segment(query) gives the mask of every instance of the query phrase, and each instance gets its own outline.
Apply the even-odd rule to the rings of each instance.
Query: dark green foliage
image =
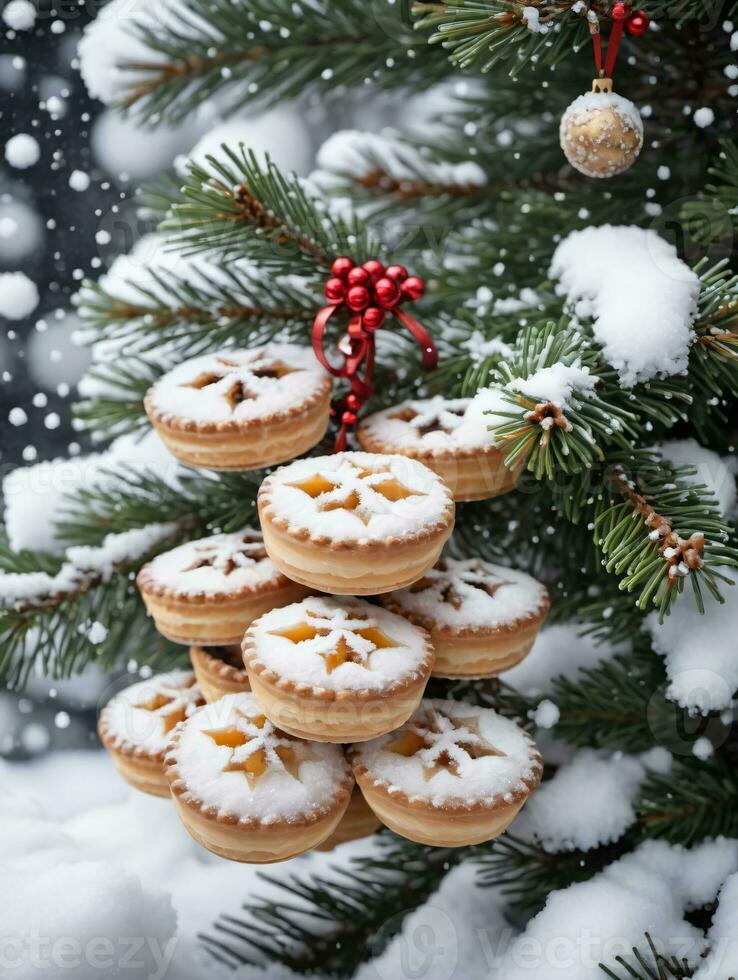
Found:
[[[716,755],[706,761],[685,757],[679,759],[675,764],[673,772],[667,776],[652,774],[643,788],[637,806],[640,836],[665,838],[671,842],[687,845],[703,838],[721,836],[732,837],[738,835],[738,772],[733,754]]]
[[[538,845],[518,838],[509,832],[501,837],[473,849],[469,857],[479,866],[479,881],[481,885],[499,887],[517,910],[528,915],[536,914],[543,906],[550,892],[576,882],[586,881],[633,846],[627,837],[617,842],[588,851],[575,849],[561,852],[548,852]]]
[[[181,659],[183,651],[156,633],[132,580],[137,566],[120,566],[111,579],[91,574],[81,579],[78,586],[67,592],[4,605],[0,610],[0,675],[10,687],[23,688],[34,671],[53,679],[67,678],[94,661],[103,671],[118,668],[128,659],[162,667]],[[49,555],[11,552],[4,537],[0,541],[0,566],[3,572],[19,574],[41,571],[53,575],[62,563]],[[90,626],[97,623],[106,629],[103,641],[94,645],[86,637]]]
[[[207,168],[190,162],[188,176],[182,188],[180,201],[173,205],[161,227],[186,254],[215,249],[232,257],[252,259],[274,274],[281,270],[286,274],[314,274],[317,268],[324,276],[336,255],[349,254],[362,261],[378,251],[378,245],[358,218],[350,223],[330,214],[321,200],[311,194],[291,176],[284,175],[271,160],[262,165],[250,150],[242,146],[226,147],[223,159],[208,157]]]
[[[224,474],[214,480],[210,474],[195,470],[184,472],[174,485],[151,471],[116,470],[104,471],[105,480],[99,485],[79,490],[73,500],[69,500],[59,519],[59,536],[64,541],[98,545],[107,534],[126,531],[149,524],[177,521],[189,537],[195,537],[209,530],[233,531],[256,522],[256,492],[264,474]]]
[[[646,932],[644,945],[640,948],[634,947],[631,956],[618,956],[614,958],[615,967],[602,963],[598,964],[604,975],[613,980],[685,980],[693,975],[693,970],[686,960],[681,960],[674,956],[664,955],[657,950],[651,936]]]
[[[383,830],[377,838],[374,853],[332,866],[328,876],[291,874],[285,881],[262,874],[265,880],[280,890],[282,896],[267,900],[253,899],[244,904],[245,917],[222,916],[213,924],[212,931],[199,938],[218,960],[233,968],[248,963],[280,962],[299,974],[318,974],[337,977],[350,977],[362,962],[379,954],[401,927],[405,916],[428,899],[437,888],[448,870],[462,859],[465,849],[432,848],[412,843]]]
[[[227,346],[253,346],[278,335],[306,344],[331,261],[338,254],[400,262],[427,280],[427,294],[414,310],[439,343],[440,368],[422,376],[414,343],[391,324],[380,333],[372,410],[416,394],[470,395],[492,383],[504,392],[506,409],[492,424],[509,464],[523,467],[516,494],[459,506],[451,553],[516,565],[544,580],[552,597],[551,623],[570,623],[592,639],[593,663],[573,678],[557,677],[545,692],[561,712],[554,738],[580,748],[638,753],[660,746],[675,756],[671,774],[649,774],[635,803],[635,819],[618,840],[592,849],[552,853],[512,832],[476,848],[425,848],[382,831],[364,857],[341,859],[320,877],[297,873],[280,882],[267,876],[270,897],[246,896],[243,916],[220,916],[200,939],[212,955],[227,966],[281,964],[299,973],[349,977],[398,932],[406,914],[424,902],[459,862],[475,862],[481,883],[503,890],[519,923],[540,909],[551,891],[588,879],[647,839],[689,844],[719,834],[738,836],[736,738],[717,714],[693,716],[666,699],[667,674],[641,627],[651,609],[665,616],[690,588],[709,617],[719,600],[735,601],[722,573],[736,563],[735,534],[692,469],[668,466],[653,447],[672,437],[693,437],[724,455],[734,441],[738,372],[738,281],[732,270],[738,187],[738,149],[724,141],[734,116],[729,38],[705,0],[653,0],[646,5],[660,29],[623,42],[616,87],[641,107],[648,105],[646,145],[636,166],[614,181],[588,181],[566,167],[557,141],[562,110],[590,84],[592,61],[586,18],[569,4],[543,0],[537,8],[548,33],[534,33],[523,21],[523,4],[500,0],[456,0],[393,4],[346,0],[323,7],[308,0],[186,0],[178,21],[138,30],[157,64],[141,64],[123,106],[143,121],[179,121],[216,93],[226,106],[263,105],[306,93],[337,107],[351,84],[369,101],[381,87],[420,94],[459,66],[470,72],[469,90],[455,107],[441,110],[441,122],[392,146],[405,168],[398,178],[379,146],[366,154],[367,177],[333,169],[322,176],[359,207],[336,214],[318,191],[236,145],[190,169],[182,187],[168,180],[142,200],[185,261],[179,271],[156,269],[124,296],[87,283],[83,303],[93,338],[119,344],[123,356],[94,370],[105,391],[76,408],[85,425],[109,436],[144,427],[144,391],[172,362]],[[688,373],[622,389],[583,315],[575,322],[550,278],[551,255],[571,230],[607,222],[637,224],[670,239],[702,280]],[[126,565],[108,581],[92,577],[75,593],[0,612],[0,674],[19,686],[37,666],[51,676],[67,676],[93,660],[110,669],[130,658],[161,665],[182,654],[155,634]],[[64,543],[98,545],[107,534],[175,520],[181,539],[257,524],[255,493],[265,473],[216,474],[183,469],[175,484],[152,472],[118,471],[64,503],[57,528]],[[503,678],[477,682],[431,681],[427,694],[477,701],[532,729],[538,697],[525,697]],[[516,382],[555,362],[586,367],[598,378],[558,413],[514,389]],[[631,953],[600,966],[610,980],[684,980],[691,971],[645,938]],[[0,542],[0,571],[55,573],[60,560],[46,554],[15,553]],[[427,163],[472,161],[482,169],[486,184],[434,181]],[[675,575],[664,541],[671,532],[690,574]],[[701,130],[683,107],[712,106],[715,124]],[[93,649],[84,632],[93,620],[109,629],[104,643]],[[706,762],[693,756],[694,741],[707,737],[716,751]],[[595,663],[595,643],[622,644],[616,654]],[[610,4],[595,8],[607,35]],[[332,342],[348,321],[336,316]],[[315,452],[330,451],[330,432]]]
[[[163,118],[175,123],[218,92],[231,109],[242,107],[246,100],[268,105],[312,91],[330,98],[330,93],[347,85],[360,85],[369,77],[388,85],[415,84],[444,76],[449,69],[441,62],[431,67],[421,56],[423,41],[413,37],[404,0],[393,6],[368,4],[358,0],[347,0],[331,6],[330,19],[316,5],[288,0],[255,0],[235,4],[225,0],[186,0],[184,14],[177,9],[177,24],[169,24],[167,30],[139,27],[135,30],[153,54],[151,62],[130,65],[140,76],[121,103],[140,118],[153,122]]]

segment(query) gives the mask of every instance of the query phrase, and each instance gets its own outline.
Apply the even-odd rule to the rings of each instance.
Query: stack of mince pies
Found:
[[[488,840],[503,832],[540,780],[543,760],[524,729],[489,708],[424,696],[430,678],[491,678],[525,658],[549,609],[545,587],[525,573],[472,558],[441,557],[454,525],[456,501],[494,495],[514,485],[514,474],[498,472],[500,451],[485,442],[467,401],[436,399],[407,403],[367,419],[358,434],[364,451],[296,459],[272,471],[262,482],[257,498],[260,527],[209,535],[158,555],[139,571],[137,586],[159,632],[189,648],[191,668],[147,678],[118,693],[101,713],[98,732],[124,778],[141,791],[171,798],[190,835],[214,854],[241,862],[273,862],[366,836],[384,825],[411,840],[437,846],[462,846]],[[189,463],[223,470],[263,467],[297,455],[319,441],[326,428],[330,385],[301,348],[273,344],[259,350],[199,358],[164,376],[147,395],[147,411],[174,453]]]

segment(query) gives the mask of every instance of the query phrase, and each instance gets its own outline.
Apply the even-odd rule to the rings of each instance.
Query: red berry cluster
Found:
[[[402,301],[421,299],[426,286],[421,278],[409,275],[403,265],[391,265],[386,267],[376,259],[370,259],[358,266],[349,257],[339,257],[331,265],[331,276],[324,286],[324,293],[330,303],[337,306],[343,303],[354,313],[361,314],[361,328],[371,334],[383,325],[386,311],[393,311]]]
[[[647,30],[650,23],[650,18],[643,10],[633,11],[627,3],[617,1],[612,8],[611,15],[614,21],[625,21],[625,28],[632,36],[642,36]]]

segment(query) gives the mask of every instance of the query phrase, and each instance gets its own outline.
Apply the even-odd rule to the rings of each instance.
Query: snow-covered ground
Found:
[[[252,897],[267,897],[275,888],[258,878],[259,867],[231,863],[211,856],[190,839],[168,801],[131,791],[118,777],[106,752],[92,750],[52,753],[35,762],[0,764],[0,975],[15,980],[105,980],[115,977],[143,980],[216,980],[223,975],[242,980],[287,980],[294,975],[285,970],[244,967],[235,974],[209,959],[196,939],[222,913],[241,914],[241,904]],[[727,899],[736,892],[737,841],[717,840],[688,850],[650,841],[587,882],[551,894],[545,908],[521,931],[509,921],[510,908],[497,890],[478,887],[474,864],[468,863],[450,872],[429,902],[406,918],[401,932],[378,957],[359,968],[357,980],[513,980],[593,980],[602,976],[598,965],[642,941],[644,931],[694,961],[706,946],[702,933],[683,919],[685,910],[711,902],[721,887]],[[729,901],[718,908],[713,929],[713,951],[700,965],[700,980],[723,980],[736,968],[735,917]],[[371,839],[346,845],[333,853],[308,855],[268,868],[272,876],[324,874],[330,864],[370,851],[375,845]]]

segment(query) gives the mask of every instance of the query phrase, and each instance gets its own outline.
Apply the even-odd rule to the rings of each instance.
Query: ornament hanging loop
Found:
[[[593,50],[595,65],[600,81],[610,81],[610,89],[595,89],[594,82],[592,92],[605,91],[612,91],[612,80],[624,29],[633,36],[640,36],[647,30],[651,20],[644,11],[640,10],[633,11],[629,4],[619,1],[612,5],[611,14],[613,25],[607,45],[606,54],[603,62],[602,41],[599,20],[595,18],[589,20],[589,29],[593,44]]]

